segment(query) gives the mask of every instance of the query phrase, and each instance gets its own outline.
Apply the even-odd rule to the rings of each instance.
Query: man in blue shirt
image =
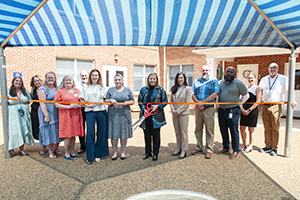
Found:
[[[195,113],[195,123],[196,125],[195,130],[195,134],[197,141],[197,145],[195,149],[191,154],[194,155],[203,152],[203,126],[205,123],[206,141],[206,150],[207,152],[205,158],[207,159],[211,159],[213,153],[214,137],[214,115],[215,113],[214,104],[205,104],[208,102],[214,102],[219,92],[219,85],[217,79],[209,77],[211,71],[209,65],[204,65],[202,68],[202,76],[194,81],[192,88],[193,95],[192,96],[193,101],[200,103],[205,103],[203,104],[197,104],[194,109]]]

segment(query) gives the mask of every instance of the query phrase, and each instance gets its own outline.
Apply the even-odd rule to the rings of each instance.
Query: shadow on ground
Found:
[[[191,157],[190,152],[185,159],[179,160],[177,156],[170,156],[171,153],[176,150],[176,143],[169,143],[167,148],[166,146],[161,147],[158,161],[154,162],[150,159],[144,160],[142,159],[144,151],[144,147],[127,146],[127,159],[113,161],[109,158],[102,159],[100,163],[95,163],[88,165],[85,163],[86,157],[85,153],[80,158],[73,161],[66,161],[62,155],[53,160],[48,157],[48,154],[42,155],[39,154],[40,147],[36,144],[33,146],[26,146],[26,150],[31,154],[27,157],[17,156],[10,159],[4,159],[4,152],[0,151],[0,171],[1,175],[0,196],[1,199],[46,199],[50,198],[59,199],[122,199],[139,193],[157,190],[188,190],[207,194],[215,197],[219,199],[296,199],[287,192],[264,173],[258,167],[242,154],[235,160],[230,160],[228,155],[222,155],[214,154],[212,159],[208,160],[204,158],[204,154],[199,154]],[[215,145],[215,153],[221,148],[221,144],[216,142]],[[189,145],[189,149],[194,149],[196,145]],[[59,149],[64,152],[63,146]],[[78,149],[78,143],[75,148]]]

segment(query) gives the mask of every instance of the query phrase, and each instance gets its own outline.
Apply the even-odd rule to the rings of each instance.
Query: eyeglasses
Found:
[[[277,69],[279,67],[277,66],[271,66],[273,67],[269,67],[269,69]]]

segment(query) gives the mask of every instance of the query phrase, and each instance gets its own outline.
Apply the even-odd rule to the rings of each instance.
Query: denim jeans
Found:
[[[108,142],[107,138],[108,134],[107,121],[107,115],[106,111],[88,111],[90,112],[86,112],[86,119],[87,127],[86,142],[87,160],[88,162],[92,162],[95,158],[99,158],[108,156],[109,155]],[[95,141],[95,124],[97,121],[97,134],[96,132],[97,137],[96,144]]]
[[[229,109],[223,110],[222,108],[218,108],[218,115],[219,125],[223,141],[223,148],[226,149],[230,149],[230,142],[229,137],[228,128],[230,129],[232,144],[232,148],[234,152],[239,152],[239,133],[238,129],[239,125],[239,121],[241,110],[239,106],[236,107],[231,109]],[[229,117],[229,113],[231,112],[232,114],[232,118]]]

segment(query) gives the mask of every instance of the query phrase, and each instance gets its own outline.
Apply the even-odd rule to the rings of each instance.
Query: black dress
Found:
[[[257,107],[248,114],[250,115],[243,115],[243,113],[241,113],[240,121],[240,125],[245,126],[251,127],[255,127],[257,126],[258,112],[258,107]],[[254,102],[258,101],[256,99],[255,89],[256,91],[257,85],[253,86],[249,89],[248,88],[248,92],[250,96],[248,100],[243,104],[244,109],[246,110],[250,108],[253,104],[247,104],[247,102]]]
[[[38,113],[38,109],[40,105],[38,102],[33,102],[31,105],[31,117],[32,125],[33,135],[34,139],[39,140],[39,124]],[[34,100],[38,100],[38,97],[36,89],[33,90],[32,99]]]

